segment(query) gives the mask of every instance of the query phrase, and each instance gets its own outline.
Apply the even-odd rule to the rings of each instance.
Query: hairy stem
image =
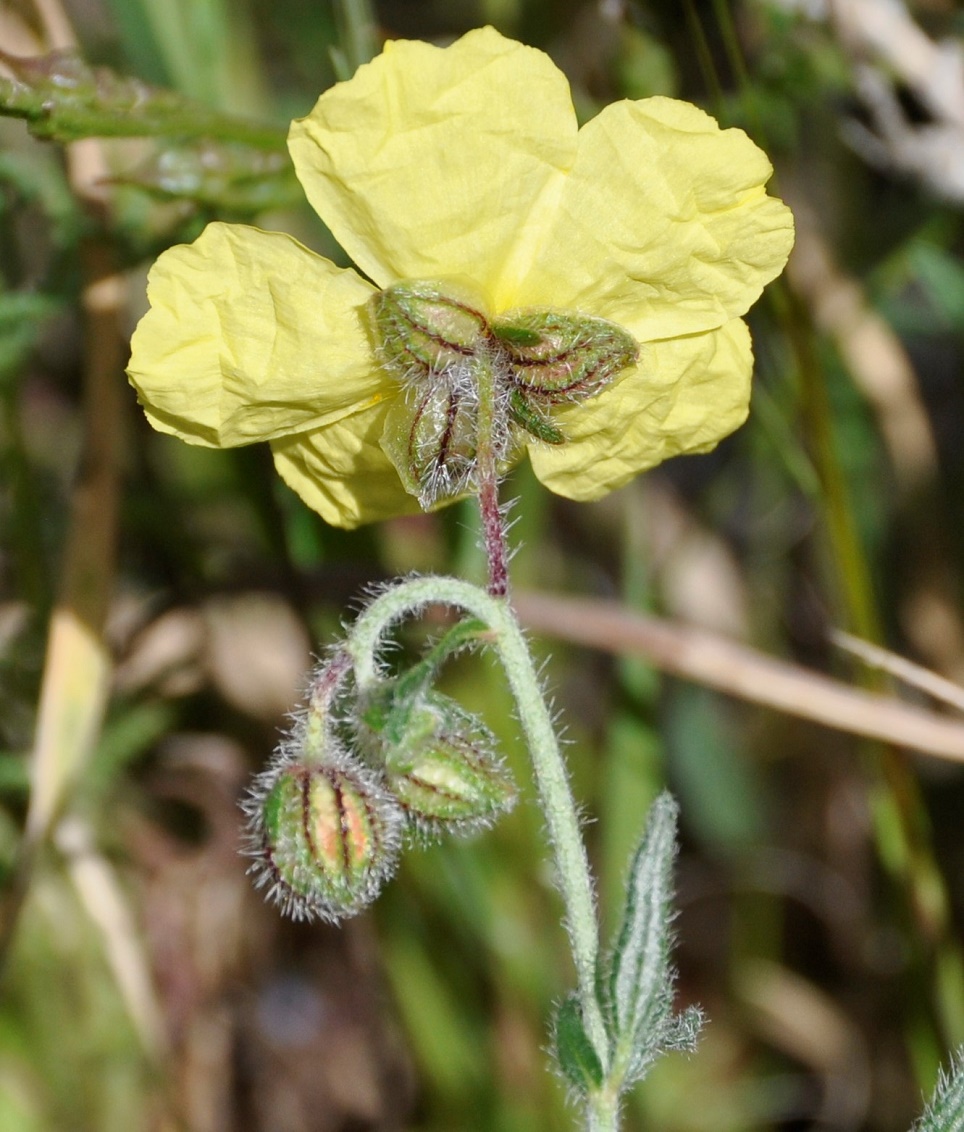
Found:
[[[498,498],[498,479],[493,465],[492,474],[480,467],[479,503],[482,520],[484,542],[489,568],[488,593],[494,597],[505,598],[508,591],[508,576],[507,555],[504,524]]]
[[[604,1067],[608,1069],[609,1058],[608,1039],[595,988],[599,941],[591,874],[581,837],[579,821],[554,729],[525,640],[511,607],[501,596],[487,593],[459,579],[432,577],[400,583],[381,595],[361,614],[345,647],[354,661],[356,679],[361,690],[378,677],[378,654],[383,636],[393,623],[434,603],[463,609],[486,624],[511,688],[530,752],[538,794],[555,860],[558,887],[566,909],[565,922],[576,972],[578,993],[585,1029]],[[591,1125],[595,1132],[609,1132],[616,1124],[605,1122],[601,1113],[600,1121]]]
[[[489,575],[488,593],[494,597],[506,597],[508,590],[508,560],[504,522],[499,503],[498,490],[499,482],[497,429],[500,423],[498,409],[494,365],[483,364],[478,366],[477,383],[479,403],[478,407],[476,448],[478,496]]]
[[[605,1088],[591,1094],[588,1101],[587,1122],[587,1132],[618,1132],[619,1122],[619,1105],[617,1089]]]

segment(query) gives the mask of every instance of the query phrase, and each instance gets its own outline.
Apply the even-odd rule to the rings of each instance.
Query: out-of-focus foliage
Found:
[[[907,17],[891,38],[859,21],[869,4],[782,0],[383,0],[379,5],[209,0],[118,0],[65,7],[83,64],[164,92],[165,105],[204,107],[169,139],[110,110],[115,136],[65,152],[14,118],[0,121],[0,862],[9,927],[21,882],[29,882],[5,945],[0,1020],[0,1131],[401,1129],[546,1132],[571,1126],[564,1085],[546,1073],[549,1017],[570,976],[539,816],[525,785],[517,811],[480,838],[411,852],[371,913],[339,930],[283,923],[248,890],[236,798],[269,754],[311,663],[365,586],[400,572],[436,570],[484,578],[472,506],[347,533],[328,528],[277,481],[264,451],[201,452],[150,432],[116,362],[117,415],[89,411],[92,376],[112,333],[119,342],[143,309],[144,272],[152,256],[217,217],[284,229],[328,256],[340,254],[297,194],[282,146],[286,123],[391,36],[450,37],[486,22],[549,51],[571,79],[583,120],[611,100],[660,93],[688,98],[749,133],[775,160],[779,191],[796,210],[800,239],[789,276],[753,314],[757,374],[751,422],[713,455],[676,461],[593,506],[551,499],[525,471],[515,474],[514,587],[608,597],[744,639],[763,651],[860,682],[877,679],[828,643],[831,625],[877,640],[959,682],[964,679],[964,524],[964,229],[956,176],[964,155],[952,68],[964,29],[952,0],[872,5]],[[621,910],[617,895],[648,804],[667,783],[681,802],[677,1011],[698,1001],[710,1019],[695,1055],[665,1057],[630,1101],[626,1129],[727,1132],[812,1125],[883,1132],[907,1128],[964,1028],[960,927],[964,904],[964,781],[959,767],[884,749],[659,675],[640,658],[593,653],[537,640],[564,725],[609,937]],[[110,430],[120,495],[116,572],[80,578],[105,613],[112,668],[104,725],[28,873],[21,852],[48,630],[77,534],[78,492],[98,430]],[[529,771],[497,670],[466,656],[449,665],[445,691],[488,722],[521,785]],[[0,50],[24,58],[67,47],[28,2],[0,9]],[[226,122],[264,122],[266,145],[244,145]]]

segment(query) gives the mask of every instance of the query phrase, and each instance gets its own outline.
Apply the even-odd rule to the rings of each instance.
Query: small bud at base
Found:
[[[502,762],[480,737],[440,730],[411,760],[405,770],[386,769],[387,783],[418,833],[429,838],[444,833],[465,834],[488,828],[514,805],[516,793],[510,774]]]
[[[472,832],[490,826],[513,806],[517,795],[510,773],[496,753],[494,737],[481,720],[441,693],[421,688],[411,699],[401,696],[399,682],[376,689],[359,720],[358,741],[372,763],[384,770],[386,783],[418,835],[431,837],[446,832],[458,834]]]

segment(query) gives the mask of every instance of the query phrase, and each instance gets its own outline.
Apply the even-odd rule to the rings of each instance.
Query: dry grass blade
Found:
[[[837,729],[955,761],[964,762],[964,724],[888,697],[855,689],[839,681],[771,657],[711,633],[631,611],[615,603],[589,599],[575,599],[530,593],[514,595],[514,604],[524,626],[575,643],[615,653],[643,656],[662,670],[751,702]]]
[[[831,641],[838,647],[863,661],[867,665],[889,674],[904,683],[959,711],[964,712],[964,688],[924,667],[881,647],[842,631],[833,629],[830,634]]]

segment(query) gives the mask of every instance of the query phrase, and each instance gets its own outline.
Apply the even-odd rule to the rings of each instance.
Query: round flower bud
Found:
[[[421,690],[412,703],[399,698],[398,684],[380,689],[362,718],[361,743],[383,767],[386,784],[418,833],[432,835],[444,832],[464,833],[489,826],[515,803],[516,793],[510,773],[495,751],[495,739],[482,722],[448,697],[433,691]]]
[[[250,871],[254,874],[256,887],[267,888],[267,896],[292,918],[336,922],[357,913],[372,901],[396,864],[403,814],[377,774],[341,753],[323,766],[287,760],[261,774],[245,807],[249,815],[250,853],[255,859]]]
[[[388,770],[386,776],[390,788],[419,831],[431,834],[443,832],[469,832],[490,825],[514,804],[516,793],[510,775],[502,762],[487,745],[469,734],[441,731],[407,763],[404,769]]]

